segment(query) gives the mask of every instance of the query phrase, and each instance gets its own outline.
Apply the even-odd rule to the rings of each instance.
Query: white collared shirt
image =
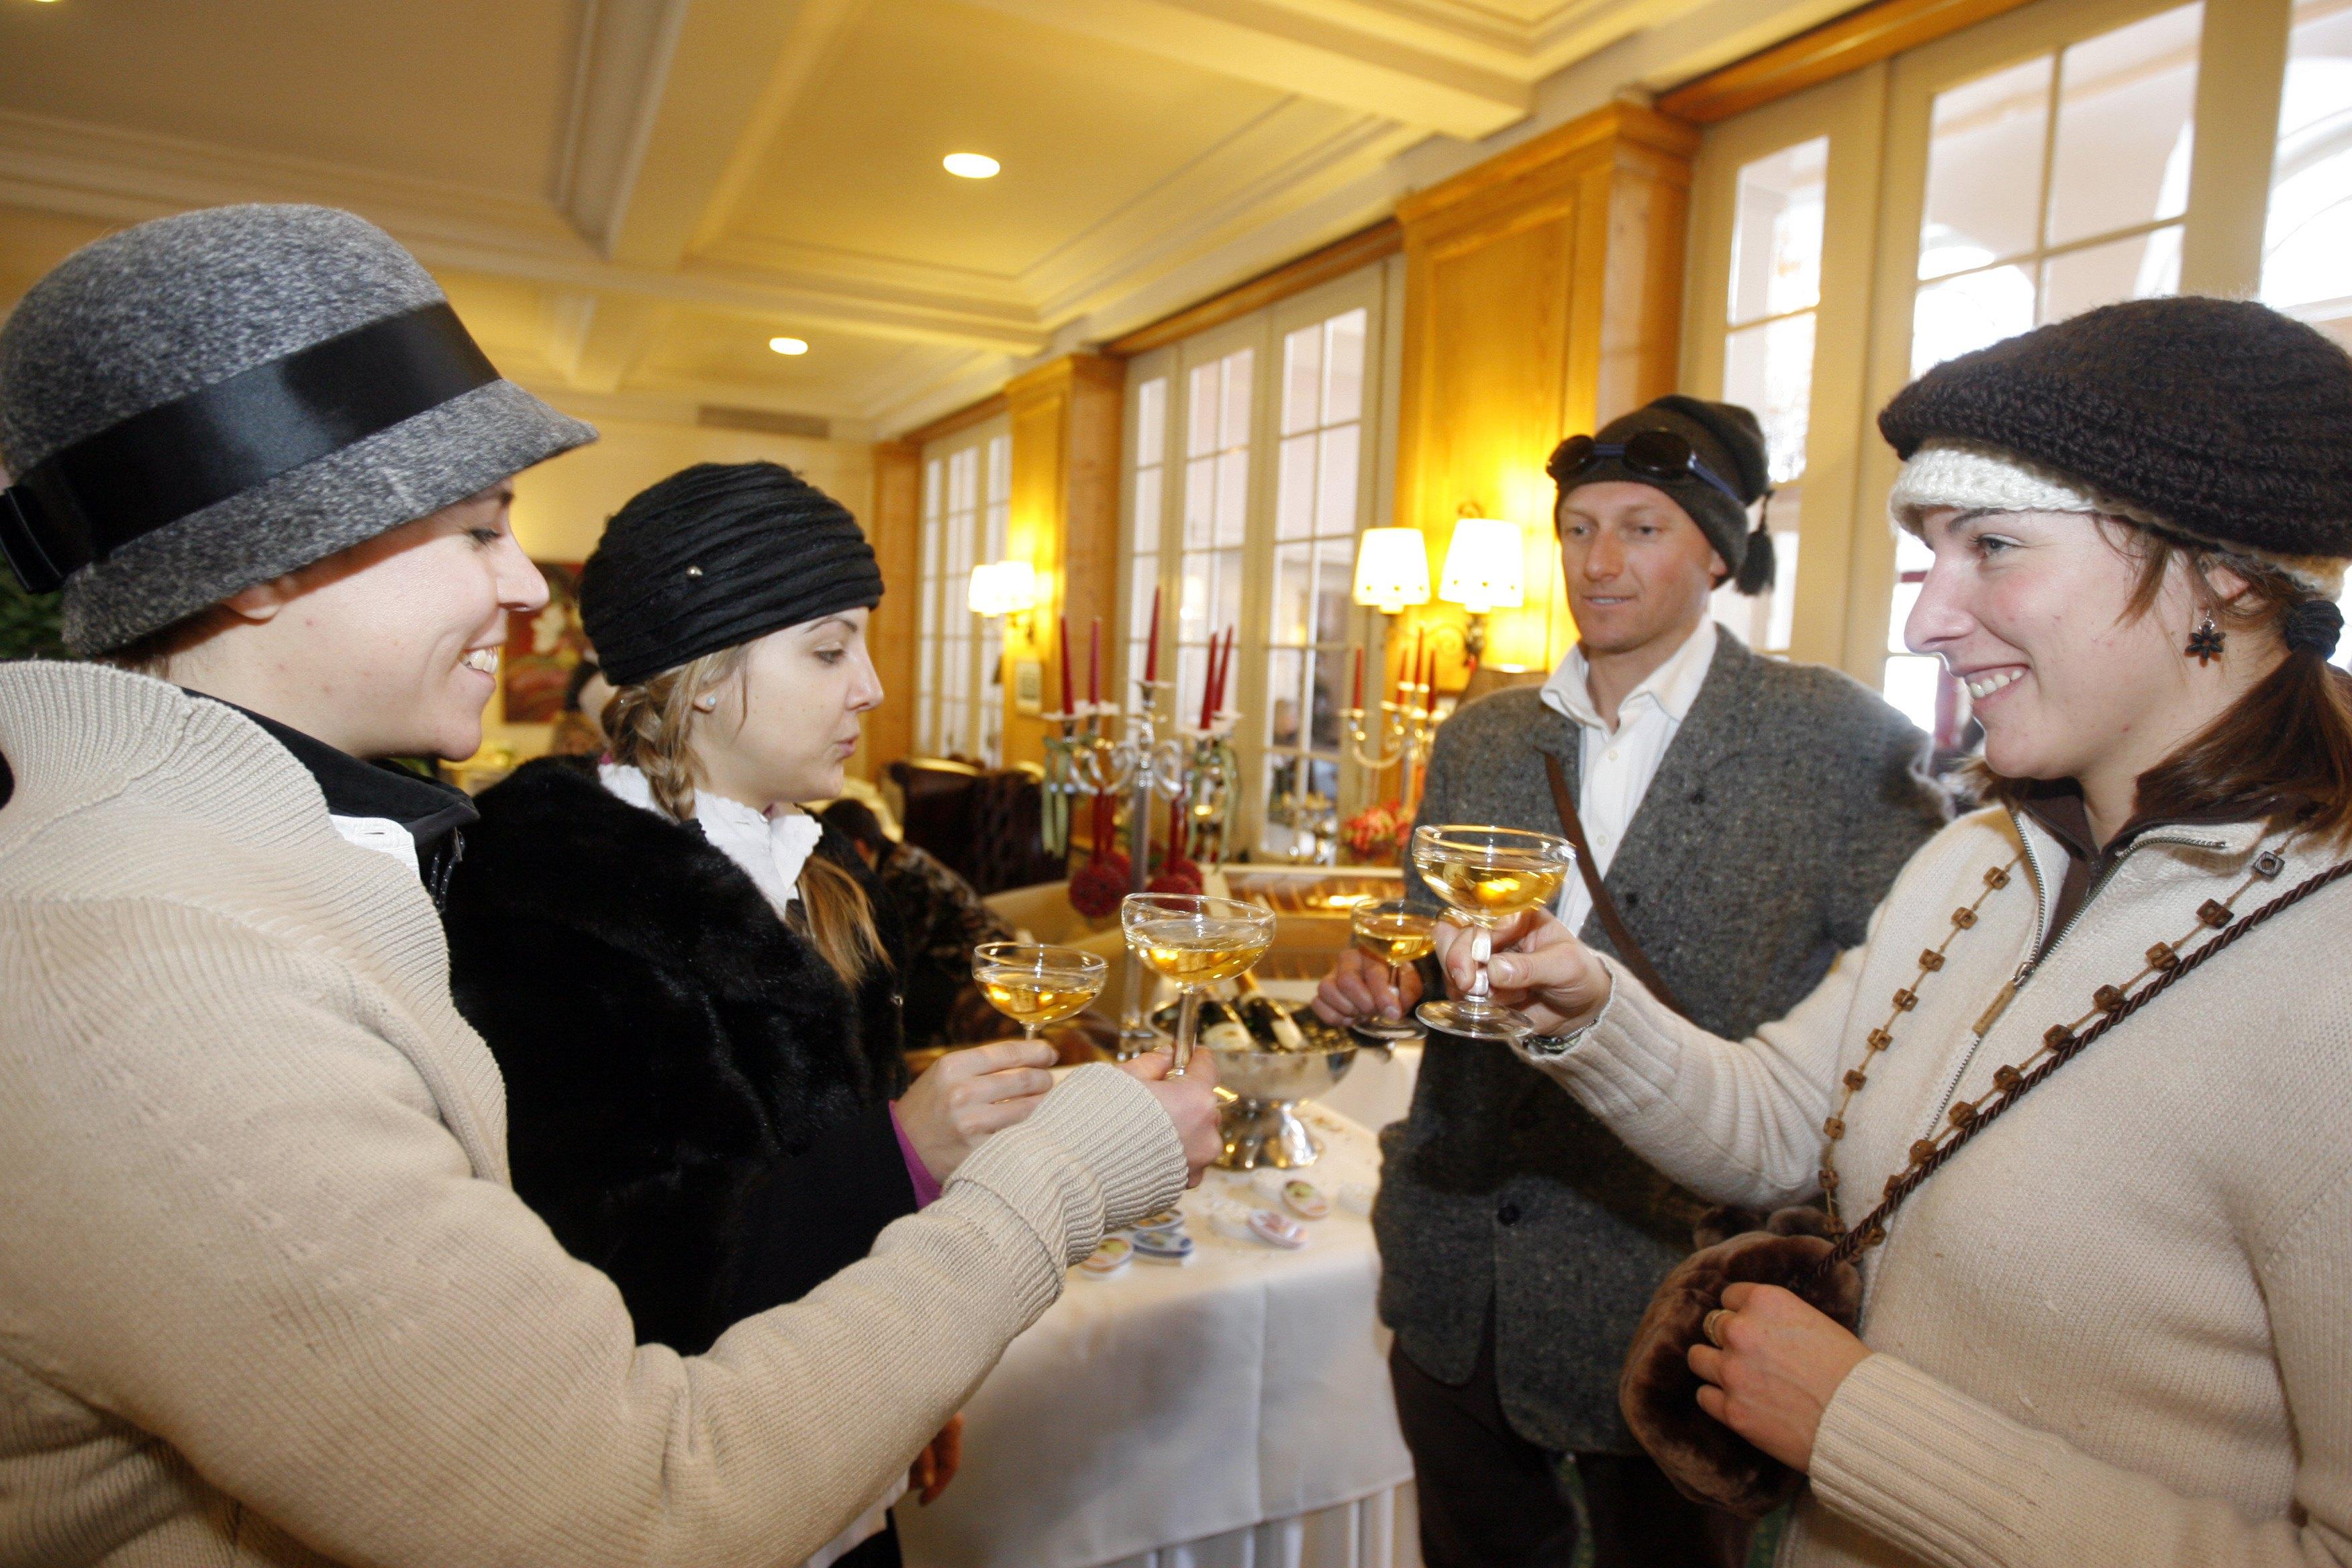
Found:
[[[709,842],[748,876],[782,919],[798,895],[797,884],[802,870],[823,834],[822,825],[805,812],[786,811],[771,817],[754,807],[707,791],[696,792],[694,821]],[[605,763],[599,765],[599,779],[608,793],[631,805],[660,815],[647,780],[640,770],[625,764]]]
[[[1706,616],[1680,647],[1621,700],[1616,729],[1607,727],[1589,695],[1589,668],[1580,645],[1571,649],[1541,689],[1542,703],[1576,723],[1580,736],[1578,808],[1591,852],[1595,874],[1604,879],[1666,752],[1702,688],[1718,646],[1716,623]],[[1593,906],[1580,873],[1568,879],[1556,910],[1562,922],[1580,932]]]

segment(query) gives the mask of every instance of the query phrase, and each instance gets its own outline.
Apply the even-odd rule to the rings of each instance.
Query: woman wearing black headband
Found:
[[[864,637],[884,586],[872,552],[847,510],[781,466],[699,465],[653,486],[621,509],[581,575],[581,614],[616,691],[601,715],[612,747],[606,760],[544,758],[485,794],[446,910],[457,1005],[490,1045],[507,1079],[515,1185],[573,1253],[614,1276],[646,1341],[697,1354],[736,1320],[797,1298],[866,1254],[885,1225],[927,1203],[979,1142],[1024,1118],[1051,1086],[1052,1048],[1017,1040],[952,1053],[908,1088],[901,1061],[900,934],[877,916],[870,876],[852,848],[799,805],[837,795],[865,715],[883,699]],[[866,1565],[898,1561],[886,1513],[895,1488],[815,1560]],[[952,1427],[918,1460],[926,1501],[953,1468]]]

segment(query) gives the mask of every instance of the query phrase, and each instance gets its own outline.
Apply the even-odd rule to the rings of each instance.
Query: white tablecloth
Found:
[[[1199,1254],[1182,1268],[1138,1262],[1107,1281],[1074,1275],[1064,1298],[1015,1342],[968,1407],[963,1469],[946,1496],[928,1508],[902,1502],[897,1515],[909,1568],[1419,1568],[1408,1457],[1399,1434],[1385,1365],[1389,1337],[1374,1313],[1378,1265],[1367,1221],[1340,1210],[1308,1226],[1309,1246],[1295,1254],[1217,1236],[1207,1223],[1208,1202],[1223,1195],[1254,1203],[1246,1176],[1214,1171],[1183,1203]],[[1305,1114],[1328,1147],[1309,1173],[1334,1199],[1341,1182],[1377,1180],[1377,1146],[1362,1127],[1311,1105]]]
[[[1381,1129],[1407,1116],[1425,1047],[1420,1044],[1403,1044],[1385,1051],[1369,1047],[1359,1049],[1349,1074],[1322,1098],[1322,1105],[1377,1134]]]

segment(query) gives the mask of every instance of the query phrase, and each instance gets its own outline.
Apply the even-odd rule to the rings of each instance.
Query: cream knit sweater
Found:
[[[843,1529],[965,1398],[1106,1226],[1172,1202],[1185,1176],[1175,1131],[1143,1088],[1110,1068],[1084,1068],[967,1162],[939,1204],[887,1229],[870,1256],[798,1303],[745,1321],[697,1359],[636,1344],[622,1299],[604,1275],[571,1258],[507,1184],[502,1089],[491,1057],[450,1005],[441,927],[414,875],[337,837],[310,776],[247,719],[159,682],[94,666],[0,666],[0,747],[17,780],[0,834],[0,1564],[795,1564]]]
[[[1843,1384],[1819,1428],[1810,1491],[1781,1555],[1782,1564],[2027,1568],[2352,1563],[2352,884],[2339,884],[2269,921],[2092,1046],[1980,1135],[1911,1198],[1866,1263],[1862,1336],[1874,1352]],[[2044,888],[2054,892],[2064,853],[2042,829],[1991,810],[1958,821],[1920,850],[1878,910],[1867,945],[1847,953],[1790,1016],[1738,1043],[1710,1037],[1663,1009],[1618,967],[1603,1016],[1563,1055],[1531,1058],[1664,1172],[1713,1199],[1764,1207],[1813,1197],[1832,1089],[1952,918],[2025,843],[2032,873],[1985,900],[1979,926],[1958,933],[1853,1100],[1837,1156],[1849,1219],[1858,1217],[1958,1096],[1986,1093],[1997,1067],[2028,1058],[2043,1030],[2088,1011],[2095,988],[2133,976],[2149,945],[2191,932],[2200,902],[2232,891],[2266,839],[2257,826],[2158,829],[2133,848],[1980,1042],[1970,1026],[2038,944]],[[2240,900],[2243,914],[2339,858],[2325,848],[2287,847],[2285,870]]]

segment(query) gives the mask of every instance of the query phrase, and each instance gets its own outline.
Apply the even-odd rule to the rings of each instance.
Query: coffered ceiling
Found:
[[[1837,0],[409,0],[325,5],[317,0],[0,0],[0,309],[71,247],[123,222],[227,200],[316,200],[348,206],[384,225],[424,258],[502,369],[579,407],[691,419],[707,405],[826,419],[842,434],[887,433],[990,391],[1024,361],[1119,331],[1380,216],[1411,180],[1411,158],[1465,161],[1545,116],[1547,83],[1643,37],[1675,37],[1671,62],[1629,58],[1625,80],[1800,26],[1842,7]],[[1001,161],[995,179],[959,180],[940,161],[960,150]],[[809,353],[787,359],[765,346],[777,334],[805,339]]]

